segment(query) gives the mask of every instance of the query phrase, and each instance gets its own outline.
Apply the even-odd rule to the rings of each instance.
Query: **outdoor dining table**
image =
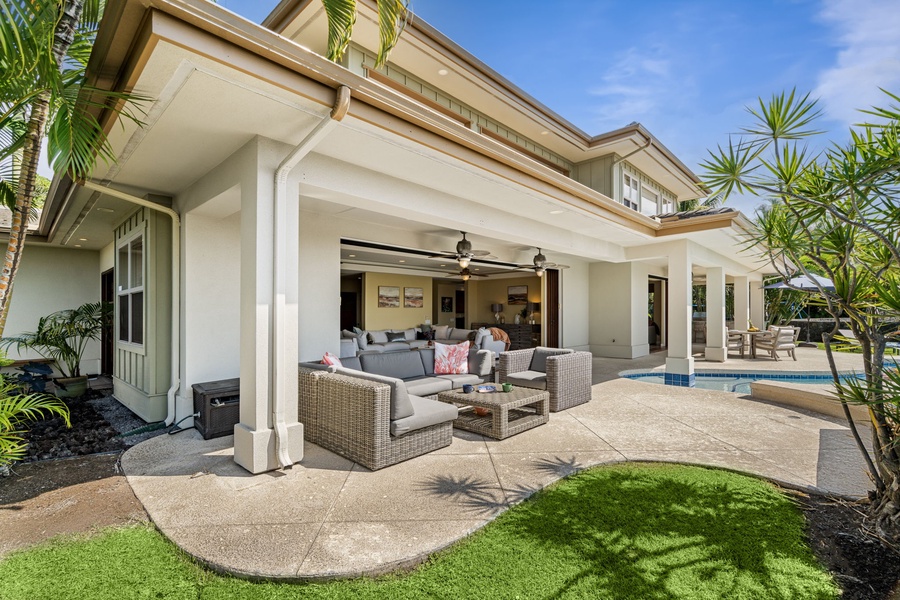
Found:
[[[745,343],[749,343],[750,351],[750,358],[755,360],[756,356],[756,349],[752,339],[756,336],[764,334],[769,334],[769,332],[765,330],[752,331],[742,330],[731,330],[731,333],[737,333],[742,335],[745,339]]]

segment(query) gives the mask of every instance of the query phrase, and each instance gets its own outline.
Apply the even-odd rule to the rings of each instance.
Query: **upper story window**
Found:
[[[623,176],[623,203],[625,206],[634,210],[639,210],[639,205],[640,193],[639,188],[640,184],[638,180],[626,172]]]
[[[119,316],[118,323],[118,341],[140,345],[144,343],[144,237],[142,233],[130,238],[119,246],[117,259],[118,277],[117,291]]]
[[[641,213],[647,216],[653,216],[660,213],[659,206],[659,195],[648,186],[645,184],[641,186]]]

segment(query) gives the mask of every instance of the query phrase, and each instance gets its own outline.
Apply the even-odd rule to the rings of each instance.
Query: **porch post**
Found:
[[[694,361],[692,355],[691,331],[692,321],[692,265],[689,245],[686,241],[668,256],[668,283],[669,287],[668,310],[668,355],[666,361],[665,384],[694,387]]]
[[[746,331],[749,326],[748,320],[750,311],[749,280],[747,276],[734,276],[734,329],[739,330]]]
[[[297,386],[297,269],[299,241],[299,225],[297,185],[290,186],[287,203],[277,208],[273,183],[275,167],[283,155],[263,140],[257,140],[257,169],[241,187],[240,414],[240,423],[235,426],[234,461],[251,472],[259,473],[279,468],[273,424],[273,402],[275,393],[283,394],[296,408]],[[297,463],[303,456],[303,428],[297,421],[297,410],[285,410],[284,431],[291,460]]]
[[[725,362],[727,358],[725,323],[725,275],[723,267],[712,267],[707,269],[707,283],[706,290],[707,312],[706,322],[707,324],[705,356],[708,361]]]
[[[763,283],[762,280],[749,280],[750,312],[750,319],[757,328],[764,329],[767,327],[765,310],[765,296],[762,287]]]

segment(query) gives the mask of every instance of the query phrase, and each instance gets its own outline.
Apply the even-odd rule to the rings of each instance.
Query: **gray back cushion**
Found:
[[[368,335],[370,343],[388,343],[387,330],[378,330],[376,331],[368,331]]]
[[[470,338],[470,334],[474,334],[473,330],[453,328],[450,331],[449,339],[452,340],[464,341]]]
[[[400,352],[389,352],[378,354],[360,354],[360,363],[364,371],[401,379],[420,377],[426,374],[417,352],[411,351],[402,351]]]
[[[570,349],[565,349],[542,347],[537,347],[535,349],[530,368],[533,371],[546,372],[546,361],[549,356],[572,353],[574,351]]]
[[[424,348],[418,351],[426,375],[430,376],[434,375],[434,348]]]
[[[390,415],[390,420],[400,419],[414,415],[414,410],[405,383],[397,378],[389,377],[340,367],[336,369],[337,373],[389,385],[391,390]]]
[[[340,359],[343,367],[356,370],[362,370],[359,357],[354,356],[352,357],[343,357]]]
[[[481,376],[487,376],[493,366],[493,356],[491,352],[487,351],[482,352],[476,349],[472,349],[469,353],[468,358],[468,370],[469,374],[473,374]]]

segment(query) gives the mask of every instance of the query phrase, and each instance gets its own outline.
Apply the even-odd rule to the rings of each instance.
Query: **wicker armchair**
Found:
[[[550,395],[549,407],[551,412],[556,412],[591,401],[592,354],[585,352],[575,352],[571,350],[539,347],[500,353],[499,378],[500,383],[509,381],[520,386],[547,390]],[[545,357],[547,362],[542,370],[541,364],[535,364],[536,350],[539,356],[541,352],[553,354]]]
[[[398,437],[390,434],[390,414],[391,392],[389,385],[382,383],[325,371],[301,368],[299,376],[299,389],[298,418],[304,426],[304,435],[307,440],[343,456],[372,470],[376,470],[432,451],[450,445],[452,441],[452,420],[413,431]]]

